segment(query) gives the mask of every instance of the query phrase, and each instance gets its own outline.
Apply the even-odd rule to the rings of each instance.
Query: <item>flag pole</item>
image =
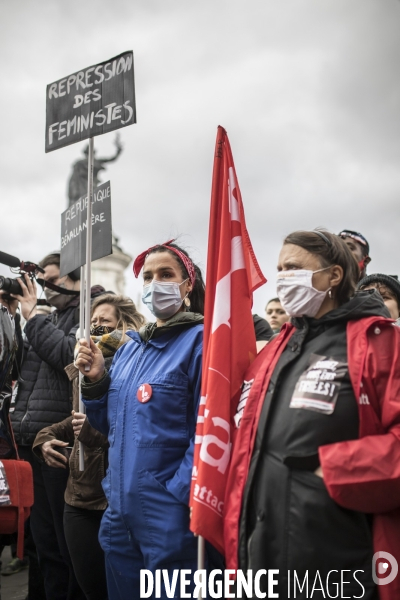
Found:
[[[205,569],[205,540],[203,536],[199,535],[198,538],[198,561],[197,570],[201,570]],[[199,593],[198,599],[203,600],[202,592],[201,591],[201,587]]]
[[[85,325],[84,315],[85,303],[85,266],[83,265],[80,269],[80,282],[81,286],[79,315],[80,313],[80,338],[84,337]],[[86,414],[85,404],[83,404],[81,387],[83,376],[79,370],[79,412]],[[84,471],[84,453],[83,446],[82,442],[79,442],[79,471]]]

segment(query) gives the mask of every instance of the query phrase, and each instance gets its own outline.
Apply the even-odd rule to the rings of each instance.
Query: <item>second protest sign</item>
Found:
[[[63,276],[86,263],[86,242],[87,208],[88,200],[87,195],[82,197],[61,214],[61,243],[60,276]],[[112,253],[111,193],[110,182],[108,181],[95,188],[93,193],[92,216],[92,261],[99,259]]]

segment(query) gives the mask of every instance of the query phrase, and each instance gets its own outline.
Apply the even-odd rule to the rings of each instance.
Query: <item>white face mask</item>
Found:
[[[324,291],[320,291],[314,288],[312,284],[312,280],[313,274],[331,268],[327,267],[316,271],[306,270],[298,270],[282,271],[277,274],[277,294],[282,306],[289,315],[293,317],[299,317],[303,316],[314,317],[318,312],[330,288]]]
[[[161,282],[154,280],[143,288],[142,297],[142,301],[157,319],[166,320],[170,318],[178,312],[184,299],[181,296],[180,291],[180,287],[187,279],[180,283],[174,282]]]

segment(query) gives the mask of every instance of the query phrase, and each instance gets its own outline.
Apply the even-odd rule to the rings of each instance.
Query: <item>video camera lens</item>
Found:
[[[17,295],[23,295],[23,292],[21,287],[19,283],[16,279],[11,278],[2,276],[0,276],[0,289],[1,291]]]

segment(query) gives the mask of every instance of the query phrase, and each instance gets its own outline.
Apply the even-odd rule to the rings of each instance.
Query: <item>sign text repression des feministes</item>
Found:
[[[49,152],[85,139],[112,131],[136,123],[136,116],[133,54],[132,50],[108,60],[75,73],[48,85],[46,92],[46,132],[45,151]]]
[[[61,214],[61,244],[60,273],[61,277],[86,263],[86,244],[87,206],[88,200],[87,195],[82,197]],[[108,181],[95,188],[93,193],[92,214],[92,261],[99,259],[112,253],[111,194],[110,182]]]

